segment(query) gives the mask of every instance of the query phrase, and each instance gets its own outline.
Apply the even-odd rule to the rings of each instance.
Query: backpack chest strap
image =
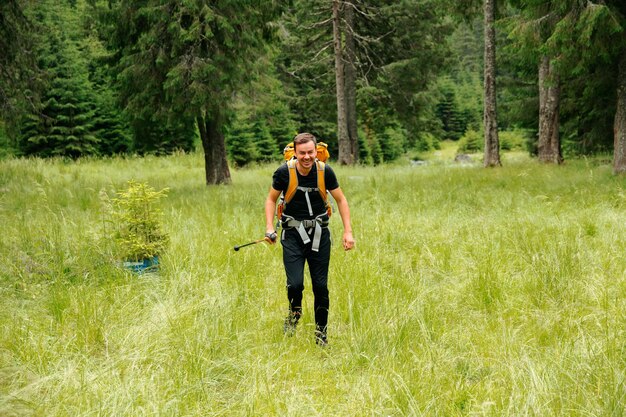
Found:
[[[299,186],[298,185],[297,190],[299,190],[306,193],[313,192],[319,193],[319,188],[315,187],[316,188],[307,187],[303,187]]]

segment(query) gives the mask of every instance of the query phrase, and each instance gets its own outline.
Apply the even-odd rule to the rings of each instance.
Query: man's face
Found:
[[[307,169],[311,168],[315,160],[317,153],[316,148],[314,142],[310,141],[305,143],[296,145],[295,154],[297,159],[299,163],[302,168]]]

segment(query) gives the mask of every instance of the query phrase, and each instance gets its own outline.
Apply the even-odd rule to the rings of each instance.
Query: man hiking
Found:
[[[280,239],[283,249],[283,259],[287,280],[287,293],[290,309],[284,324],[285,334],[292,335],[302,314],[302,295],[304,288],[304,264],[308,262],[314,296],[314,310],[316,327],[315,334],[316,343],[323,346],[327,344],[327,327],[329,304],[329,295],[327,283],[330,258],[331,242],[328,226],[330,210],[327,194],[327,189],[336,202],[342,221],[344,230],[342,242],[345,251],[350,250],[356,245],[352,234],[349,205],[339,185],[334,172],[329,166],[317,159],[317,140],[311,133],[300,133],[294,139],[293,144],[295,156],[277,169],[273,175],[273,181],[265,205],[266,227],[266,238],[272,244],[276,242],[277,236],[273,221],[277,206],[277,201],[282,194],[284,199],[279,207],[280,221],[282,228]]]

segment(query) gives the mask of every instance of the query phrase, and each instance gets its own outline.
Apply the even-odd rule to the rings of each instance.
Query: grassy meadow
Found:
[[[622,416],[626,414],[626,226],[626,179],[613,176],[609,160],[570,160],[563,166],[544,166],[521,155],[505,154],[500,170],[453,163],[446,152],[430,155],[430,163],[422,166],[400,163],[385,167],[334,167],[350,203],[357,250],[344,253],[339,242],[342,230],[338,213],[330,225],[335,238],[329,282],[331,297],[328,350],[314,345],[313,298],[307,277],[303,319],[294,338],[283,337],[281,324],[287,310],[280,246],[256,245],[234,252],[232,247],[264,236],[263,206],[274,165],[232,171],[233,185],[205,187],[202,155],[198,154],[80,161],[0,160],[0,416]],[[161,204],[171,241],[158,274],[135,275],[117,267],[102,199],[113,196],[130,179],[148,182],[152,187],[171,189]]]

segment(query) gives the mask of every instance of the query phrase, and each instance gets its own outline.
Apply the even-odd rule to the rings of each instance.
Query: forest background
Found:
[[[428,1],[108,0],[0,0],[0,293],[0,416],[132,415],[271,415],[626,416],[626,279],[625,178],[616,174],[626,169],[625,3],[617,0]],[[295,337],[285,337],[281,328],[287,307],[280,247],[260,244],[234,252],[232,248],[264,233],[263,202],[282,148],[298,131],[310,131],[330,145],[333,166],[350,201],[357,248],[347,253],[335,244],[331,269],[330,349],[315,346],[312,293],[306,288],[302,323]],[[107,205],[130,178],[170,191],[162,203],[163,229],[171,237],[157,273],[136,274],[121,268]],[[455,152],[470,153],[474,164],[453,164]],[[341,234],[341,222],[334,218],[329,227],[335,236]]]
[[[0,155],[78,157],[92,155],[167,153],[179,150],[192,151],[203,145],[207,183],[230,182],[229,167],[280,159],[280,151],[296,132],[309,131],[330,145],[331,154],[343,164],[378,164],[439,147],[442,140],[460,140],[460,152],[482,151],[491,129],[485,135],[483,93],[487,69],[496,74],[497,121],[496,144],[499,149],[524,149],[541,160],[558,163],[575,156],[619,151],[618,138],[624,139],[624,80],[626,7],[620,1],[537,0],[441,2],[435,1],[235,1],[231,2],[78,0],[56,1],[7,0],[0,7],[0,46],[5,53],[0,59]],[[485,27],[495,21],[496,60],[493,69],[484,64]]]

